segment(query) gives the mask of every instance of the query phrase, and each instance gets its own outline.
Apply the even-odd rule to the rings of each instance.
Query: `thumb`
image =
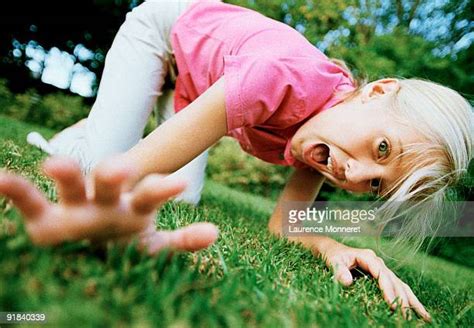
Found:
[[[342,285],[347,286],[351,285],[353,281],[353,278],[351,273],[347,265],[342,262],[338,261],[331,264],[334,272],[334,276],[335,280],[342,284]]]
[[[218,230],[216,226],[210,223],[201,222],[199,223],[195,223],[183,228],[173,231],[170,246],[172,248],[179,251],[196,251],[201,249],[206,248],[215,242],[218,236]]]
[[[192,224],[183,228],[172,231],[159,231],[148,235],[145,240],[142,240],[143,246],[147,247],[149,254],[155,254],[166,248],[175,251],[195,251],[206,248],[215,242],[218,236],[218,230],[216,226],[210,223],[201,222]]]

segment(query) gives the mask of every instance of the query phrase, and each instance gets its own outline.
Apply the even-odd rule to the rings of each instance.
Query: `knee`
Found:
[[[184,191],[179,195],[175,198],[175,201],[180,201],[193,205],[197,205],[201,198],[202,187],[200,190],[186,190]]]

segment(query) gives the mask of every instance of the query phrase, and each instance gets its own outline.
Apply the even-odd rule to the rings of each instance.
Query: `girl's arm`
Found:
[[[327,266],[332,268],[336,279],[342,284],[347,286],[351,284],[353,280],[350,270],[356,267],[360,267],[378,280],[379,287],[382,291],[385,301],[395,310],[399,305],[405,317],[409,308],[413,309],[426,321],[431,321],[430,316],[408,285],[398,278],[371,249],[359,249],[346,246],[326,236],[311,235],[311,236],[288,237],[288,240],[299,243],[311,250],[314,255],[322,257],[326,262]],[[286,185],[279,199],[269,222],[269,231],[278,236],[282,237],[282,221],[289,219],[283,217],[283,210],[285,202],[295,201],[306,202],[310,206],[316,197],[324,181],[324,177],[315,171],[303,169],[297,169],[292,175]]]
[[[216,142],[227,133],[224,87],[224,77],[222,77],[205,92],[184,109],[163,123],[149,135],[130,150],[124,154],[124,160],[133,164],[138,172],[137,180],[151,173],[171,173],[182,167]]]
[[[282,235],[282,217],[283,205],[287,202],[293,201],[304,202],[309,206],[313,203],[321,188],[325,180],[324,176],[315,171],[308,169],[296,169],[290,177],[282,193],[279,198],[276,206],[269,222],[269,230],[274,234],[280,236]]]
[[[131,150],[117,158],[111,158],[98,165],[85,180],[78,165],[70,159],[51,158],[44,165],[45,174],[56,181],[60,203],[50,203],[46,198],[34,185],[18,175],[0,171],[0,194],[10,198],[23,215],[27,231],[34,243],[41,245],[53,245],[68,241],[87,239],[98,241],[124,239],[134,235],[139,235],[139,245],[146,248],[149,253],[155,253],[165,247],[183,250],[194,250],[206,247],[217,239],[217,230],[213,225],[201,223],[173,231],[165,232],[155,230],[154,220],[156,208],[169,198],[183,191],[186,181],[164,178],[152,173],[168,173],[178,169],[210,146],[226,133],[226,119],[224,99],[224,82],[223,77],[185,109],[167,121]]]
[[[307,203],[307,206],[311,206],[319,192],[325,180],[324,176],[316,171],[308,169],[296,169],[291,176],[278,200],[277,204],[270,219],[268,226],[271,233],[280,237],[283,235],[282,230],[282,220],[287,218],[282,217],[285,202],[297,201]],[[312,250],[316,255],[320,255],[324,249],[333,245],[338,244],[336,241],[328,237],[320,235],[322,236],[294,237],[287,238],[291,241],[295,241]]]

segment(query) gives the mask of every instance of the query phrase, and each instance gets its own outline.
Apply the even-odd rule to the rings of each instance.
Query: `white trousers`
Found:
[[[193,1],[173,0],[148,0],[128,13],[125,21],[120,28],[106,57],[105,65],[96,100],[85,123],[76,125],[64,130],[49,142],[36,132],[30,133],[27,139],[29,143],[40,148],[51,155],[65,155],[77,160],[85,174],[102,160],[116,154],[126,152],[140,141],[146,124],[154,106],[160,123],[172,116],[174,111],[172,90],[163,90],[164,81],[167,74],[173,82],[176,75],[172,64],[174,59],[170,41],[171,29],[176,20]],[[176,199],[195,204],[199,202],[204,181],[208,152],[206,151],[173,174],[185,178],[188,182],[188,188]]]

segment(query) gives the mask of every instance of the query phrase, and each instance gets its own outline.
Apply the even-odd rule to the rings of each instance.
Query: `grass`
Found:
[[[121,249],[110,245],[106,252],[96,250],[85,243],[70,243],[54,248],[37,248],[30,243],[23,229],[19,215],[6,201],[0,199],[0,311],[33,311],[47,313],[49,325],[56,327],[86,326],[151,327],[156,326],[191,327],[227,326],[231,327],[250,326],[294,327],[298,326],[333,327],[357,327],[370,326],[383,327],[420,326],[424,323],[416,318],[405,322],[399,312],[390,313],[374,281],[362,274],[350,288],[343,288],[333,282],[331,272],[325,268],[324,263],[299,246],[271,237],[266,229],[266,221],[272,210],[273,202],[263,198],[234,190],[208,180],[200,207],[193,207],[183,204],[169,203],[160,210],[158,224],[160,228],[169,229],[197,221],[209,221],[217,224],[221,232],[218,242],[209,249],[197,253],[177,255],[170,259],[164,254],[155,258],[147,258],[139,254],[133,246]],[[474,323],[474,270],[435,257],[418,254],[395,272],[410,285],[433,316],[433,327],[472,327]],[[51,183],[39,174],[38,165],[44,157],[40,152],[27,146],[24,141],[27,132],[37,128],[0,116],[0,166],[15,170],[33,179],[53,199],[55,192]],[[52,135],[52,131],[42,130],[47,135]]]

